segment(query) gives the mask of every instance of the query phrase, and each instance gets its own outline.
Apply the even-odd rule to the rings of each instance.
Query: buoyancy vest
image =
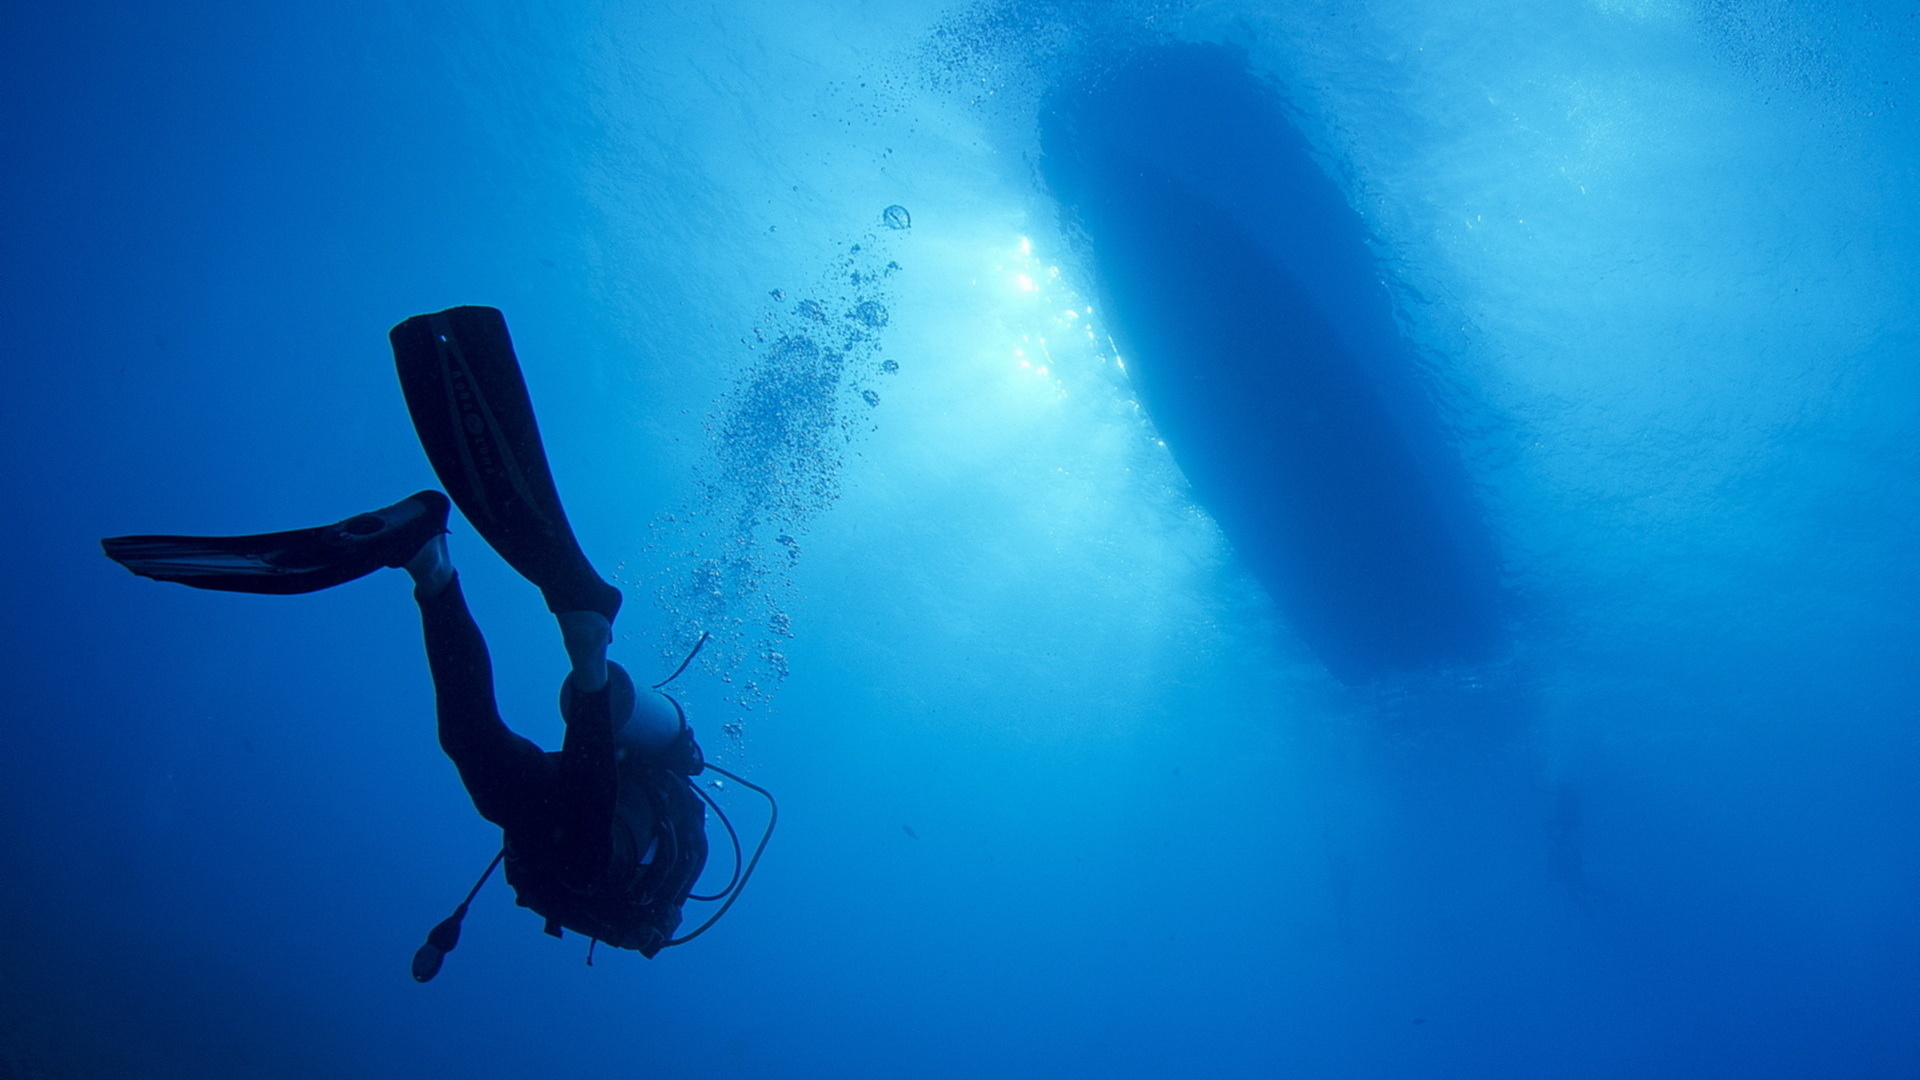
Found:
[[[691,785],[705,766],[690,728],[683,723],[680,735],[667,751],[656,756],[630,752],[619,763],[619,792],[614,824],[614,858],[608,869],[585,888],[572,888],[550,867],[517,851],[509,838],[503,867],[520,903],[546,919],[546,932],[558,938],[565,928],[611,946],[636,950],[651,959],[672,937],[682,921],[682,908],[705,865],[708,852],[705,804]]]

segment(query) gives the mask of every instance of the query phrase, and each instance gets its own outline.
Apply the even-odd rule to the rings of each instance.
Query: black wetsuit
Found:
[[[523,904],[548,918],[547,930],[557,936],[562,927],[651,956],[670,939],[680,920],[680,909],[705,862],[704,807],[686,780],[698,767],[699,753],[687,728],[664,758],[621,761],[609,710],[610,686],[594,694],[574,694],[561,751],[550,754],[508,728],[498,712],[489,653],[456,579],[436,595],[418,598],[436,699],[439,741],[460,775],[479,813],[505,832],[508,877]]]
[[[549,934],[565,928],[651,956],[670,943],[706,858],[705,805],[690,779],[706,767],[683,715],[678,736],[662,752],[646,753],[617,746],[612,703],[631,704],[631,679],[613,663],[602,691],[567,695],[564,747],[550,754],[506,727],[498,712],[488,651],[456,578],[434,596],[418,597],[436,697],[439,738],[480,813],[505,831],[504,866],[521,904],[546,917]],[[104,552],[136,574],[201,589],[270,594],[305,593],[340,585],[386,566],[402,566],[445,528],[451,499],[485,540],[541,592],[553,613],[594,612],[611,624],[622,605],[621,591],[597,576],[571,529],[549,469],[531,402],[502,314],[495,308],[467,306],[407,319],[390,332],[398,373],[421,444],[448,493],[427,490],[380,510],[321,527],[243,536],[143,535],[103,539]],[[415,978],[429,979],[458,937],[458,914],[436,929]]]

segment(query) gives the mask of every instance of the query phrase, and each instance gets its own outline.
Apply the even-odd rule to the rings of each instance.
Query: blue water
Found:
[[[0,745],[0,1076],[1463,1077],[1920,1076],[1920,734],[1915,731],[1920,465],[1920,17],[1898,3],[1684,0],[703,4],[12,4],[0,12],[0,366],[6,694]],[[415,985],[406,962],[496,849],[435,742],[417,621],[400,573],[293,599],[201,593],[133,578],[98,555],[98,537],[137,532],[253,532],[333,521],[432,483],[392,375],[384,331],[406,316],[468,302],[505,309],[582,544],[628,590],[615,659],[664,676],[703,629],[716,637],[681,683],[708,754],[780,795],[781,825],[752,888],[713,933],[653,960],[547,937],[498,880],[482,892],[440,979]],[[1483,543],[1492,627],[1474,650],[1405,655],[1343,675],[1277,580],[1352,567],[1325,545],[1262,570],[1226,502],[1259,479],[1181,471],[1183,416],[1156,425],[1139,340],[1202,309],[1127,306],[1128,262],[1077,219],[1043,153],[1048,102],[1148,50],[1202,44],[1231,50],[1357,224],[1346,256],[1384,291],[1400,359],[1356,361],[1445,515]],[[527,736],[557,746],[563,652],[538,597],[457,520],[452,549],[494,651],[504,713]],[[1274,230],[1272,192],[1212,169],[1247,236]],[[1248,328],[1288,321],[1256,310],[1218,339],[1282,347]],[[761,811],[730,788],[716,792],[751,831]],[[1161,269],[1203,282],[1218,264]]]

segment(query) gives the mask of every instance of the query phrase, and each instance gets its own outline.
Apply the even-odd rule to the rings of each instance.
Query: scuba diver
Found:
[[[103,539],[105,554],[138,575],[203,589],[268,594],[308,593],[354,580],[384,567],[404,568],[413,580],[435,694],[438,736],[480,815],[504,830],[503,848],[453,914],[436,927],[413,960],[414,978],[429,981],[453,947],[473,896],[501,862],[521,905],[544,917],[549,935],[571,929],[598,942],[651,956],[704,932],[734,903],[770,838],[778,810],[767,791],[706,761],[678,702],[661,690],[692,663],[691,652],[672,676],[644,692],[607,653],[623,595],[594,571],[570,528],[550,472],[528,394],[501,311],[470,305],[410,318],[389,332],[398,373],[417,434],[441,483],[472,526],[513,568],[538,588],[559,625],[571,667],[559,694],[566,729],[561,750],[548,753],[507,727],[497,710],[489,651],[467,605],[446,544],[449,496],[431,489],[329,526],[237,537],[135,536]],[[737,834],[710,796],[691,779],[709,768],[767,796],[773,814],[751,861],[742,868]],[[705,806],[718,812],[735,848],[734,872],[727,887],[707,897],[691,893],[708,859]],[[688,899],[724,902],[699,929],[675,938]]]

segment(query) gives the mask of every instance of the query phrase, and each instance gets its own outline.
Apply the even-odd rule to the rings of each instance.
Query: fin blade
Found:
[[[361,577],[381,567],[379,562],[360,558],[344,559],[324,546],[321,539],[330,526],[276,533],[223,537],[148,535],[107,538],[100,541],[105,555],[138,576],[207,590],[282,595],[319,591]]]

